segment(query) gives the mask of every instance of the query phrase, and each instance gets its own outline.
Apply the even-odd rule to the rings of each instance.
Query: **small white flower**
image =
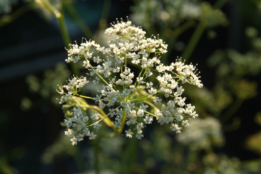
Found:
[[[74,134],[74,131],[71,129],[67,129],[69,130],[65,131],[65,135],[70,136]]]
[[[92,131],[89,135],[89,139],[92,140],[96,138],[96,136]]]
[[[126,133],[126,137],[132,138],[132,136],[133,132],[131,130],[127,130],[125,131]]]
[[[188,127],[189,125],[188,120],[184,120],[183,119],[182,124],[184,127]]]
[[[153,88],[152,87],[149,91],[150,94],[155,95],[157,93],[157,89]]]
[[[148,115],[149,114],[147,114],[144,120],[145,123],[147,124],[151,124],[153,120],[153,117]]]
[[[70,140],[72,144],[72,145],[76,145],[77,143],[77,138],[75,137],[71,138]]]
[[[143,82],[144,84],[143,78],[144,77],[137,77],[137,82],[142,84]]]
[[[139,117],[143,117],[144,115],[144,110],[143,109],[139,109],[137,113],[138,118]]]

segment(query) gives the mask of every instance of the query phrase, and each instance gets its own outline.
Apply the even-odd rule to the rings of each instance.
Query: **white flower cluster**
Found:
[[[86,77],[76,78],[78,77],[74,77],[68,81],[68,85],[59,86],[60,91],[57,90],[57,92],[61,94],[62,96],[59,103],[61,104],[65,102],[66,98],[68,101],[73,94],[77,94],[85,84],[89,83],[89,81],[87,81]]]
[[[85,136],[89,136],[89,138],[90,140],[95,139],[96,135],[88,129],[86,123],[88,123],[89,119],[89,117],[79,108],[74,108],[73,111],[73,117],[71,117],[65,120],[65,124],[68,129],[65,131],[65,135],[71,138],[72,145],[78,144],[77,143],[78,141],[82,141],[84,137]],[[97,116],[97,114],[94,114],[91,118],[92,120],[97,121],[97,117],[99,120],[99,116]],[[101,125],[98,123],[93,125],[98,129]]]
[[[122,131],[124,125],[130,126],[125,132],[127,137],[132,138],[134,134],[138,139],[143,138],[143,130],[147,124],[151,124],[155,118],[161,125],[166,124],[171,124],[170,129],[180,134],[181,128],[189,125],[188,120],[198,116],[194,110],[196,108],[190,104],[185,104],[185,98],[181,96],[184,91],[182,84],[187,83],[201,87],[203,86],[196,72],[196,68],[192,65],[186,65],[179,59],[168,66],[163,65],[160,60],[160,55],[167,52],[167,44],[157,37],[147,38],[145,36],[146,32],[138,27],[132,26],[130,21],[124,22],[116,22],[110,28],[106,29],[105,34],[116,36],[114,40],[108,41],[108,47],[102,47],[93,41],[86,41],[78,45],[74,43],[68,51],[68,57],[65,62],[76,62],[83,59],[83,65],[88,71],[87,75],[88,79],[92,78],[94,83],[100,80],[104,85],[103,87],[95,97],[84,97],[94,100],[102,110],[108,111],[106,117],[111,119],[115,128]],[[95,124],[101,121],[97,113],[93,112],[94,118],[90,123],[86,118],[85,121],[79,116],[74,112],[72,118],[66,119],[65,122],[73,118],[71,122],[73,127],[71,130],[71,124],[66,125],[68,129],[65,133],[73,138],[71,139],[74,145],[76,141],[81,141],[83,135],[88,136],[92,139],[96,136],[90,134],[86,129],[92,123],[95,129],[100,127]],[[79,81],[85,84],[87,80],[82,78],[77,80],[71,80],[68,85],[63,86],[60,93],[62,94],[61,103],[70,99],[70,96],[77,95]],[[132,70],[129,65],[141,68],[139,73]],[[137,92],[144,90],[143,94],[137,96]],[[69,134],[68,131],[74,131],[74,134]],[[63,92],[63,88],[67,89],[67,93]]]
[[[184,130],[182,134],[179,134],[177,138],[180,143],[191,146],[194,149],[206,149],[210,148],[212,144],[215,145],[222,145],[223,141],[223,137],[220,122],[216,119],[212,118],[208,117],[210,118],[202,119],[195,119],[191,120],[190,125],[187,129]]]

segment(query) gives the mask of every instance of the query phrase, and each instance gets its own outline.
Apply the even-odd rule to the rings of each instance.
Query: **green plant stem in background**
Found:
[[[63,15],[62,15],[58,18],[57,18],[59,25],[62,37],[65,44],[66,48],[69,48],[69,45],[71,42],[66,26]]]
[[[35,2],[39,4],[41,6],[42,6],[48,10],[57,18],[58,18],[62,15],[60,11],[59,11],[54,7],[52,5],[49,1],[50,0],[35,0]]]
[[[85,165],[85,163],[83,157],[78,148],[77,149],[77,150],[75,154],[73,155],[74,161],[75,159],[76,164],[78,167],[79,172],[82,173],[80,172],[85,172],[87,169]]]
[[[0,167],[0,172],[4,174],[14,174],[14,171],[12,167],[10,166],[9,165],[7,159],[4,157],[0,157],[0,163],[1,169]]]
[[[9,15],[3,15],[0,20],[0,27],[2,27],[12,22],[17,19],[24,14],[29,11],[33,9],[34,9],[33,5],[29,4],[31,5],[27,5],[23,6],[14,12]]]
[[[120,173],[128,174],[132,174],[133,172],[132,173],[132,168],[134,161],[135,161],[138,147],[137,148],[138,140],[138,139],[134,137],[128,141],[130,141],[127,146],[125,150],[123,155],[121,171]]]
[[[57,18],[59,25],[63,40],[66,47],[67,48],[69,49],[69,44],[71,43],[70,39],[69,34],[66,27],[64,18],[63,14],[58,18]],[[72,70],[75,75],[78,76],[79,76],[80,73],[79,72],[78,68],[77,68],[75,63],[70,63],[71,65]]]
[[[182,6],[184,2],[184,0],[181,0],[179,3],[178,7],[176,11],[176,18],[178,19],[178,23],[177,24],[181,23],[180,22],[179,18],[180,20],[180,14],[182,13],[180,13]]]
[[[98,159],[99,153],[99,149],[98,142],[99,144],[99,140],[97,137],[96,141],[95,139],[93,143],[94,151],[94,164],[95,174],[99,174],[99,157]]]
[[[185,60],[187,61],[190,57],[195,48],[205,29],[206,25],[205,21],[201,21],[198,25],[191,38],[186,48],[181,57]]]
[[[73,19],[77,24],[87,38],[91,39],[93,36],[93,34],[89,27],[85,24],[84,19],[83,21],[80,15],[79,15],[77,11],[72,4],[66,3],[65,2],[65,6],[68,11]]]
[[[150,22],[151,14],[151,4],[150,6],[151,1],[149,0],[145,0],[146,2],[147,11],[146,14],[145,18],[148,30],[148,34],[151,35],[152,33],[156,33],[154,28],[152,24],[151,26],[151,20]]]
[[[221,122],[224,123],[228,121],[240,107],[242,104],[244,100],[240,98],[237,98],[235,102],[229,107],[231,108],[227,108],[229,109],[222,115]]]
[[[195,163],[195,162],[197,159],[197,151],[192,149],[190,148],[192,147],[188,147],[187,151],[188,150],[187,154],[188,154],[186,159],[184,159],[185,162],[183,168],[184,166],[183,173],[186,174],[187,174],[189,164],[194,163]]]
[[[167,61],[169,57],[169,56],[171,53],[172,48],[173,48],[176,41],[179,35],[180,35],[193,25],[195,24],[195,21],[189,20],[191,21],[188,21],[177,28],[173,31],[171,38],[172,38],[169,43],[169,50],[166,54],[162,56],[162,61],[163,63],[167,63]]]
[[[204,20],[202,20],[198,25],[191,38],[186,48],[181,57],[187,61],[190,57],[196,46],[204,31],[206,27],[206,24]],[[213,7],[216,9],[218,9],[222,7],[227,1],[228,0],[218,0],[214,5]]]
[[[109,12],[111,5],[111,0],[105,0],[103,4],[102,12],[101,17],[99,23],[99,29],[100,31],[104,30],[107,26],[107,20],[109,13]]]
[[[109,127],[113,128],[114,131],[117,132],[117,128],[115,127],[113,123],[107,116],[102,109],[96,106],[92,106],[94,105],[90,106],[90,110],[94,112],[96,112],[93,110],[99,111],[99,112],[101,115],[102,117],[100,118],[104,120],[102,121]],[[109,136],[111,136],[110,134]]]
[[[122,131],[124,127],[126,119],[126,112],[124,107],[123,112],[123,116],[121,120],[121,124],[122,124],[120,128],[117,130],[117,134],[119,135]]]
[[[69,49],[69,45],[71,42],[69,34],[66,27],[63,11],[63,7],[62,6],[60,11],[59,11],[53,7],[51,3],[49,1],[45,0],[37,0],[39,1],[44,4],[44,5],[56,18],[58,22],[61,34],[65,45],[67,49]],[[78,69],[74,63],[71,63],[71,67],[73,72],[76,76],[80,76],[78,75],[80,74]]]
[[[109,13],[109,12],[111,5],[111,0],[105,0],[103,6],[102,14],[101,15],[101,19],[107,20]]]

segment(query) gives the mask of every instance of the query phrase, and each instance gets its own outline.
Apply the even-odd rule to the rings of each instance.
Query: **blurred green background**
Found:
[[[7,174],[56,174],[93,173],[110,174],[119,173],[156,174],[161,173],[174,174],[261,174],[261,109],[260,105],[261,35],[261,0],[213,0],[209,1],[193,0],[77,0],[0,0],[0,82],[1,86],[0,101],[0,173]],[[126,20],[126,16],[136,25],[143,27],[148,37],[152,34],[157,34],[169,45],[167,54],[162,57],[162,61],[167,64],[173,62],[178,55],[187,61],[198,65],[204,87],[200,89],[186,86],[185,94],[188,101],[195,105],[200,118],[191,121],[190,126],[177,136],[170,131],[168,126],[161,126],[154,124],[147,127],[142,140],[128,139],[123,135],[113,138],[107,138],[101,137],[94,141],[86,140],[76,146],[71,146],[70,141],[64,136],[63,128],[60,124],[65,116],[58,102],[57,84],[64,84],[66,80],[73,75],[72,67],[64,62],[67,57],[66,47],[69,42],[81,42],[82,38],[93,39],[104,45],[107,39],[102,33],[117,17]],[[57,19],[50,9],[46,8],[45,2],[49,3],[62,14],[63,19]],[[97,89],[91,86],[86,88],[83,92],[94,93]],[[63,34],[65,28],[69,34],[68,38]],[[79,69],[80,74],[85,74],[85,70]],[[66,25],[61,28],[64,21]]]

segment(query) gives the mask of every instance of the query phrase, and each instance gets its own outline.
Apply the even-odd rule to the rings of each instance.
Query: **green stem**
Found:
[[[99,148],[98,144],[99,145],[98,143],[100,139],[99,138],[98,136],[96,139],[91,142],[91,144],[93,148],[93,166],[95,173],[95,174],[99,174]],[[92,127],[90,129],[93,133],[94,129],[93,127]]]
[[[99,150],[98,143],[99,139],[96,139],[94,142],[94,163],[95,173],[98,174],[99,174],[99,160],[98,156],[99,154]]]
[[[108,18],[109,11],[111,4],[111,0],[105,0],[103,6],[103,8],[101,16],[102,19],[105,20]]]
[[[121,120],[121,126],[117,131],[118,136],[122,131],[124,127],[126,119],[126,112],[124,107],[123,109],[123,116]]]
[[[98,106],[91,105],[89,108],[94,112],[93,110],[96,110],[100,112],[99,116],[106,125],[114,129],[115,132],[117,130],[113,123],[110,119],[109,117],[108,119],[108,117],[101,108],[97,107]]]
[[[50,11],[56,18],[58,18],[62,16],[61,12],[60,12],[54,7],[52,5],[49,1],[50,0],[36,0],[36,4],[37,2],[41,7],[43,5],[46,9]]]
[[[89,27],[85,24],[84,19],[83,21],[80,15],[79,15],[72,4],[66,3],[65,4],[65,5],[68,11],[71,15],[73,19],[78,25],[79,27],[87,38],[92,38],[93,35],[92,32]]]
[[[143,102],[146,103],[152,107],[154,109],[158,109],[154,104],[146,100]]]
[[[61,34],[66,48],[69,49],[69,45],[71,42],[69,34],[67,30],[63,13],[63,9],[61,6],[61,12],[54,8],[50,2],[46,0],[38,0],[43,3],[43,4],[56,18],[58,22]],[[74,63],[72,62],[70,62],[73,73],[77,76],[80,74],[78,69]]]
[[[130,100],[132,102],[139,101],[151,98],[156,97],[152,95],[148,95],[146,96],[141,96],[141,97]]]
[[[191,38],[186,48],[181,57],[185,60],[187,61],[190,57],[196,46],[200,38],[203,33],[203,30],[204,32],[206,26],[205,21],[201,21],[198,25]]]
[[[71,42],[68,31],[67,30],[63,14],[58,18],[57,18],[59,25],[62,37],[65,45],[67,49],[69,49],[69,45]],[[77,76],[79,76],[80,73],[79,72],[78,68],[77,68],[75,63],[71,62],[71,64],[70,62],[73,73]]]
[[[111,6],[111,0],[105,0],[103,4],[103,7],[101,17],[99,23],[99,30],[101,31],[105,29],[107,25],[107,20],[109,12],[109,10]]]
[[[172,36],[168,46],[169,50],[166,54],[162,55],[162,62],[164,63],[168,63],[166,62],[168,58],[171,53],[172,49],[173,48],[176,41],[179,35],[180,35],[193,25],[195,24],[195,21],[189,20],[191,21],[188,21],[180,26],[172,32]]]
[[[96,72],[96,75],[107,85],[109,85],[107,81],[101,77],[99,73]]]
[[[158,116],[147,111],[143,111],[146,113],[157,118],[158,118]],[[134,108],[138,109],[140,108],[136,107]]]
[[[84,96],[82,95],[76,94],[76,96],[78,96],[82,98],[91,99],[93,100],[93,97]]]
[[[186,151],[188,151],[186,156],[184,155],[185,158],[183,160],[184,162],[182,166],[182,170],[183,170],[182,174],[187,174],[187,167],[189,163],[189,160],[190,156],[189,158],[191,151],[190,150],[192,149],[188,148],[188,150]],[[183,152],[184,154],[184,151]]]
[[[73,157],[75,161],[78,168],[79,172],[83,172],[87,170],[86,169],[83,157],[80,152],[78,148],[79,147],[76,147],[77,149],[76,153],[73,155]]]
[[[148,26],[147,25],[148,29],[148,35],[151,35],[151,33],[156,33],[154,28],[153,25],[150,20],[151,18],[151,1],[149,0],[144,0],[146,1],[146,5],[147,9],[145,19],[147,21],[145,21]]]
[[[190,57],[196,46],[206,27],[206,24],[204,20],[202,20],[198,25],[191,38],[185,50],[182,55],[182,58],[186,60],[187,61]],[[218,0],[214,6],[212,6],[216,9],[219,9],[220,8],[225,4],[227,0]]]
[[[143,111],[146,113],[157,118],[158,118],[158,116],[147,111]]]
[[[85,127],[90,127],[97,123],[98,123],[102,121],[108,117],[110,115],[106,115],[108,116],[105,116],[99,120]]]
[[[125,70],[127,67],[127,57],[125,53]]]
[[[127,147],[123,155],[121,172],[122,173],[130,174],[133,173],[132,168],[133,163],[136,157],[138,147],[137,146],[137,142],[138,142],[137,138],[134,137],[128,141],[130,141],[130,143],[128,143]]]

